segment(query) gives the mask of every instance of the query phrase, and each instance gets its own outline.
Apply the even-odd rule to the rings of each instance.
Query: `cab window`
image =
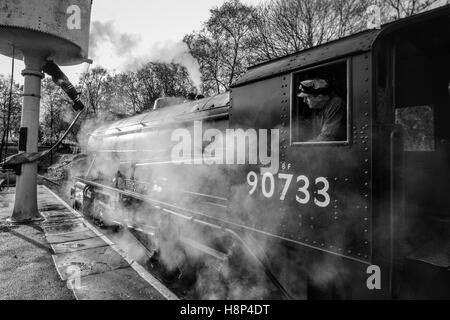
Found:
[[[349,136],[348,132],[349,124],[348,90],[348,74],[347,61],[342,61],[319,67],[306,70],[293,74],[293,94],[291,135],[293,144],[322,144],[345,143],[349,142]]]

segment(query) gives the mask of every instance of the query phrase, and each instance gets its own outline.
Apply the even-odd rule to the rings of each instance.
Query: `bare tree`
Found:
[[[82,74],[80,78],[80,85],[85,89],[82,93],[83,97],[83,100],[87,102],[87,107],[89,108],[89,112],[96,114],[100,113],[103,109],[107,109],[105,102],[108,92],[109,87],[107,80],[109,75],[107,70],[101,67],[96,67]]]
[[[12,140],[17,140],[20,125],[21,107],[21,87],[15,83],[11,86],[11,81],[0,75],[0,132],[1,136],[0,151],[0,158],[3,159],[8,150],[8,143]],[[12,86],[12,92],[10,91]]]
[[[378,0],[377,5],[381,8],[384,22],[388,22],[406,17],[428,10],[437,6],[448,4],[450,3],[450,1],[446,0],[383,0]]]
[[[74,115],[71,107],[73,103],[67,96],[50,78],[45,78],[42,83],[40,120],[39,141],[44,144],[51,145],[57,142],[67,129]],[[53,151],[50,155],[50,161],[53,162]],[[71,138],[74,139],[73,132],[67,140]]]
[[[186,68],[178,64],[170,63],[172,64],[150,62],[136,72],[136,78],[139,85],[140,95],[143,102],[141,111],[152,108],[155,101],[157,99],[164,96],[179,97],[186,97],[189,93],[194,91],[194,87]]]
[[[246,5],[237,0],[228,0],[222,6],[211,9],[211,17],[205,22],[202,30],[186,36],[184,40],[188,45],[193,55],[199,62],[202,70],[203,80],[206,91],[211,91],[218,93],[228,90],[231,84],[245,72],[247,67],[255,61],[252,51],[255,43],[253,38],[255,24],[254,19],[255,7]]]
[[[67,128],[70,120],[73,115],[71,107],[72,103],[63,91],[49,78],[46,78],[42,83],[40,122],[41,127],[41,142],[51,144],[55,142],[60,138]]]
[[[211,37],[205,29],[197,33],[193,33],[185,36],[184,40],[189,46],[191,51],[195,56],[199,62],[202,73],[202,80],[203,92],[207,94],[217,94],[226,90],[227,90],[227,85],[219,75],[221,74],[221,60],[223,43],[220,38]]]
[[[255,35],[258,44],[255,49],[258,60],[267,60],[282,56],[324,43],[364,30],[367,24],[367,10],[370,6],[375,4],[379,6],[381,10],[383,23],[406,17],[450,2],[449,0],[380,0],[376,1],[364,0],[273,0],[260,5],[254,18],[257,31]]]
[[[273,0],[260,6],[254,20],[257,27],[255,36],[258,42],[256,51],[259,60],[266,60],[285,55],[327,42],[361,30],[365,25],[364,15],[368,6],[368,0],[312,0],[308,1],[300,0]]]
[[[113,82],[116,89],[116,93],[121,97],[121,102],[125,105],[125,109],[128,114],[135,114],[140,111],[144,109],[143,92],[144,87],[142,83],[139,79],[136,72],[125,72],[117,75],[113,78]]]

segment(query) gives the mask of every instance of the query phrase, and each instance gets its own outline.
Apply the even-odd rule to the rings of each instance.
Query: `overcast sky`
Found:
[[[98,47],[90,51],[90,57],[94,59],[94,66],[98,64],[121,72],[134,57],[148,55],[155,46],[160,48],[168,43],[175,43],[181,40],[185,34],[201,29],[201,23],[207,20],[210,15],[209,11],[212,7],[221,5],[226,0],[194,0],[190,1],[180,0],[94,0],[91,17],[91,30],[93,22],[98,21],[103,25],[111,21],[110,28],[117,35],[127,36],[135,41],[130,51],[118,55],[110,41],[106,40],[97,42]],[[80,72],[86,70],[87,64],[78,66],[61,68],[68,74],[71,81],[76,83]],[[11,59],[0,55],[0,74],[11,74]],[[16,61],[15,81],[23,83],[20,73],[24,66],[21,61]],[[258,4],[262,0],[244,0],[243,3]]]

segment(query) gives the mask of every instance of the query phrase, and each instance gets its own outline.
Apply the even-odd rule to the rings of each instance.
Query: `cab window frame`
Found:
[[[297,70],[291,73],[291,86],[290,117],[290,146],[351,146],[352,111],[351,113],[352,107],[352,78],[351,76],[352,66],[350,57],[346,57],[326,63]],[[294,109],[298,107],[298,97],[297,96],[298,88],[294,88],[298,75],[306,72],[324,68],[328,66],[340,64],[341,63],[346,63],[346,86],[347,92],[346,97],[347,131],[346,129],[347,136],[345,141],[296,141],[294,133],[296,129],[294,126],[299,124],[297,118],[294,122]]]

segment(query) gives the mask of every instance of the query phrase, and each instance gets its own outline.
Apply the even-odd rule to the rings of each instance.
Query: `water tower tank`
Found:
[[[52,57],[53,61],[62,66],[79,64],[86,61],[88,57],[89,34],[92,0],[0,0],[0,54],[12,57],[13,53],[13,47],[15,47],[15,58],[23,60],[23,52],[31,52],[48,57]]]

